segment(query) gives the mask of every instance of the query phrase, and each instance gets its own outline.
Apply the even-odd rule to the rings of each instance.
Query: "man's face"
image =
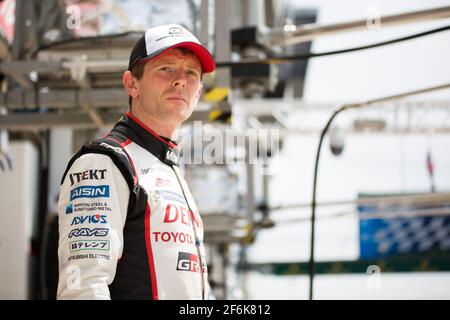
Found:
[[[178,126],[190,116],[199,99],[201,93],[202,87],[201,79],[202,73],[201,65],[197,57],[189,52],[187,53],[175,48],[169,50],[160,57],[146,62],[142,78],[136,81],[138,108],[141,108],[141,112],[154,119],[163,121]]]

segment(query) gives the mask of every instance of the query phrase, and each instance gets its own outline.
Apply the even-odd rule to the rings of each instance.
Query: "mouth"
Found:
[[[172,96],[174,97],[170,97],[166,98],[167,100],[174,101],[186,102],[186,99],[182,97],[178,96]]]

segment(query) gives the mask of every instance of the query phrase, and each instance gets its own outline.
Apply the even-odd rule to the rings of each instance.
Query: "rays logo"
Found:
[[[177,269],[177,270],[182,271],[196,272],[197,274],[199,271],[199,266],[198,259],[197,255],[185,252],[179,252],[178,256]]]
[[[95,229],[87,228],[78,228],[80,229],[75,229],[71,230],[68,236],[68,238],[84,236],[89,236],[100,237],[105,236],[108,234],[109,230],[108,228],[93,228]]]

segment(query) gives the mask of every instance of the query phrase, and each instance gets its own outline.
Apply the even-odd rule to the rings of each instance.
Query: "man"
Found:
[[[123,83],[130,100],[130,111],[125,114],[108,135],[85,146],[71,159],[62,180],[58,205],[59,219],[59,281],[57,297],[62,299],[206,299],[209,293],[203,238],[203,225],[193,198],[178,168],[178,149],[174,141],[181,124],[190,116],[200,97],[203,73],[214,72],[215,66],[212,56],[188,30],[178,25],[166,25],[149,29],[132,50],[128,70],[123,75]]]

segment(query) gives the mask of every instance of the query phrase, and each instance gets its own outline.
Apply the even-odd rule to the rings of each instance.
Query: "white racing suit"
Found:
[[[157,135],[127,112],[107,136],[86,145],[71,159],[62,180],[58,205],[59,225],[59,268],[58,299],[204,299],[209,297],[209,288],[203,240],[203,225],[197,207],[177,165],[178,157],[176,145]]]

